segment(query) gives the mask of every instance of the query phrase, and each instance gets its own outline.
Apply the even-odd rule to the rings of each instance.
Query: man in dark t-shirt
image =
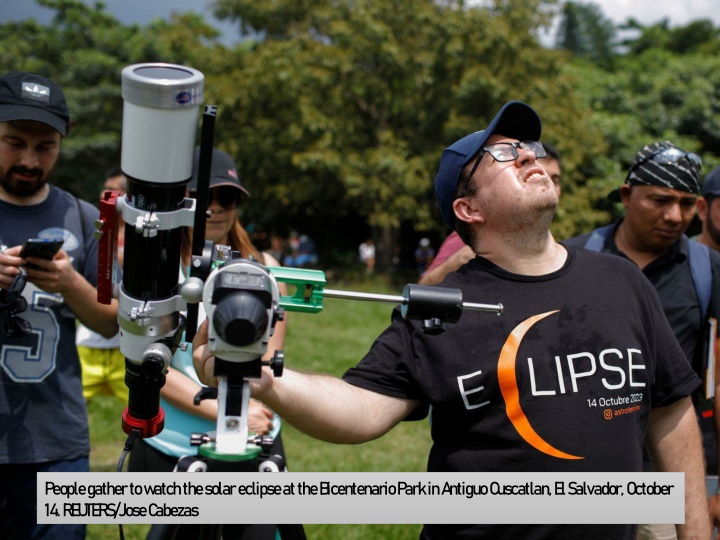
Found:
[[[34,73],[13,72],[0,76],[0,318],[2,325],[0,332],[0,538],[60,538],[77,540],[85,537],[85,526],[78,524],[37,524],[37,472],[82,472],[88,470],[89,439],[86,407],[82,392],[81,371],[75,343],[76,318],[95,331],[109,337],[117,332],[117,307],[99,304],[96,299],[97,263],[98,246],[93,234],[98,212],[93,206],[48,183],[48,179],[59,155],[61,142],[69,128],[69,113],[63,92],[49,79]],[[62,248],[51,260],[34,257],[20,257],[22,246],[29,239],[63,241]]]
[[[565,245],[583,247],[621,257],[637,265],[658,293],[663,310],[686,358],[701,378],[707,366],[707,318],[720,316],[720,254],[702,247],[687,238],[684,233],[695,215],[697,197],[700,191],[700,157],[679,148],[668,141],[650,143],[640,149],[634,157],[623,185],[609,193],[610,200],[621,202],[625,208],[625,217],[617,223],[565,241]],[[706,397],[704,385],[692,395],[702,434],[707,473],[715,476],[718,472],[718,451],[716,440],[714,410],[720,402],[713,403]],[[659,524],[641,526],[644,535],[649,538],[667,538],[674,532]],[[705,267],[708,275],[707,282],[698,282],[695,276],[701,266]],[[650,460],[646,457],[645,470],[653,470]],[[693,259],[693,249],[702,254],[703,258]],[[702,294],[708,295],[708,305],[703,305]]]
[[[339,443],[356,443],[376,439],[404,419],[423,418],[432,405],[432,446],[428,471],[615,472],[642,471],[642,449],[644,440],[666,470],[686,473],[686,523],[679,528],[690,537],[706,538],[710,531],[705,499],[700,436],[689,396],[700,383],[663,316],[656,292],[634,265],[619,258],[562,247],[548,231],[558,200],[552,181],[535,159],[545,156],[540,142],[540,121],[535,111],[523,103],[512,102],[505,105],[485,130],[468,135],[444,150],[434,186],[443,218],[478,255],[440,286],[462,289],[465,302],[501,303],[506,307],[500,318],[469,312],[439,335],[423,334],[420,323],[403,319],[396,309],[390,327],[379,337],[363,360],[340,379],[285,370],[282,378],[273,379],[268,373],[252,383],[254,396],[266,402],[287,421],[316,438]],[[423,539],[532,538],[634,539],[634,525],[464,525],[425,525]],[[212,385],[212,355],[207,346],[207,328],[201,328],[194,342],[194,360],[200,377]]]

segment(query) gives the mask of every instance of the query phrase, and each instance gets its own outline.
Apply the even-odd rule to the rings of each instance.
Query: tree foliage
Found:
[[[71,113],[71,130],[62,147],[62,155],[54,175],[54,182],[89,200],[97,200],[105,170],[119,165],[122,116],[120,73],[125,66],[143,62],[160,61],[190,65],[203,63],[206,69],[212,70],[213,64],[204,58],[221,60],[230,54],[215,43],[218,33],[199,16],[190,14],[176,16],[171,22],[157,21],[145,28],[135,25],[123,25],[105,11],[101,3],[91,8],[79,0],[36,0],[41,5],[56,11],[51,25],[43,26],[32,20],[0,24],[0,72],[17,70],[37,72],[51,79],[63,88]]]
[[[376,227],[397,227],[409,221],[415,230],[437,230],[439,238],[444,234],[434,200],[433,181],[442,149],[453,141],[486,125],[504,102],[518,98],[546,111],[551,133],[572,130],[570,117],[583,118],[571,82],[561,72],[560,55],[539,47],[534,32],[548,22],[543,1],[495,1],[485,8],[459,1],[437,2],[429,0],[397,1],[378,0],[313,2],[312,6],[288,0],[259,3],[248,0],[220,0],[215,15],[243,22],[245,30],[263,33],[266,37],[255,45],[231,80],[237,91],[233,100],[225,102],[220,139],[230,142],[245,174],[261,186],[263,198],[276,201],[273,210],[263,205],[261,213],[276,222],[282,216],[313,216],[313,229],[336,235],[338,220],[356,217]],[[568,162],[583,161],[582,150],[569,153]],[[581,140],[593,139],[584,131],[573,138]],[[563,91],[563,108],[558,102]]]
[[[561,19],[556,40],[556,46],[561,49],[569,51],[577,57],[590,59],[597,64],[606,67],[610,67],[614,56],[615,26],[609,19],[605,18],[601,8],[596,4],[583,4],[575,2],[565,2],[562,9]]]
[[[577,90],[585,108],[592,111],[590,129],[600,131],[608,149],[607,155],[593,159],[591,165],[595,170],[596,178],[589,181],[597,190],[584,202],[601,213],[608,212],[615,217],[622,209],[607,202],[606,194],[622,182],[634,155],[643,145],[660,140],[669,140],[685,150],[700,153],[705,163],[702,173],[707,173],[720,163],[720,90],[719,31],[707,20],[693,21],[684,26],[671,28],[667,19],[651,26],[643,26],[631,19],[619,28],[636,32],[623,42],[623,49],[615,51],[612,63],[606,66],[587,57],[575,56],[566,67],[568,75],[578,82]]]
[[[679,54],[717,54],[720,50],[720,29],[715,28],[711,20],[705,19],[695,20],[683,26],[671,28],[667,18],[653,25],[645,26],[631,18],[619,28],[626,30],[631,30],[636,32],[635,36],[624,41],[629,55],[636,55],[652,49],[660,49]]]
[[[668,138],[685,149],[701,152],[710,167],[720,162],[718,32],[707,20],[672,29],[665,23],[648,27],[634,26],[635,37],[614,49],[614,30],[596,6],[565,2],[559,41],[564,50],[542,49],[535,36],[546,26],[557,2],[537,0],[497,0],[480,3],[461,0],[270,0],[217,0],[215,15],[238,22],[238,29],[257,37],[230,48],[220,45],[217,32],[198,14],[188,13],[144,26],[121,24],[99,4],[91,8],[78,0],[36,0],[57,13],[52,23],[44,27],[33,21],[0,24],[0,70],[31,70],[52,78],[66,90],[74,123],[65,143],[55,181],[90,199],[96,199],[103,171],[119,163],[122,110],[120,71],[129,64],[156,61],[183,64],[200,69],[206,75],[206,103],[218,105],[216,144],[236,158],[241,176],[254,196],[244,209],[243,221],[283,232],[296,227],[316,237],[327,251],[345,241],[345,249],[354,253],[357,235],[366,236],[368,229],[410,232],[398,240],[411,250],[420,233],[441,240],[445,233],[434,198],[433,182],[442,149],[458,138],[485,126],[504,102],[517,99],[536,107],[543,120],[543,139],[557,146],[563,154],[563,195],[552,230],[561,239],[605,222],[615,210],[604,195],[621,182],[632,155],[645,143]],[[378,246],[388,254],[393,245]]]

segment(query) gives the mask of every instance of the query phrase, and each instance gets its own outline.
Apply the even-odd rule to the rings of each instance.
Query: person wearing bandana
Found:
[[[698,246],[684,234],[695,215],[700,186],[701,159],[697,154],[685,152],[667,140],[644,146],[634,157],[624,184],[610,193],[608,198],[625,206],[625,217],[612,225],[568,240],[563,244],[610,253],[628,259],[637,265],[658,291],[665,314],[688,360],[698,375],[703,376],[707,355],[706,338],[708,316],[717,318],[720,313],[720,253],[710,249],[704,257],[709,259],[712,288],[708,309],[703,309],[692,275],[689,250]],[[708,475],[718,475],[717,419],[719,410],[705,396],[702,387],[693,394],[693,401],[701,428]],[[640,526],[638,538],[674,538],[674,527],[665,525]],[[652,470],[652,465],[646,452],[646,470]],[[590,246],[592,236],[600,240],[599,245]],[[667,535],[655,529],[664,527],[668,528]]]

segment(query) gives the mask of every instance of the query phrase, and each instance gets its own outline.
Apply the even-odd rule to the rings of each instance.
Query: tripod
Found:
[[[217,433],[192,433],[190,443],[198,448],[198,455],[180,457],[175,467],[174,472],[283,472],[287,471],[281,436],[247,436],[247,414],[249,403],[249,385],[243,376],[220,377],[219,389],[205,388],[195,398],[196,405],[203,399],[219,398]],[[219,538],[250,540],[275,540],[277,530],[282,540],[307,540],[302,525],[286,524],[221,525],[217,524],[189,525],[153,525],[148,540],[214,540]]]

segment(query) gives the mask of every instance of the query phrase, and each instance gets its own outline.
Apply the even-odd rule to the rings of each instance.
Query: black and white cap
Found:
[[[20,120],[29,120],[36,121],[46,124],[65,136],[69,130],[70,115],[63,92],[55,83],[43,76],[29,72],[10,72],[0,77],[0,122],[6,122]]]
[[[645,146],[635,155],[625,181],[626,185],[644,185],[665,187],[694,194],[700,194],[700,175],[701,159],[695,154],[686,152],[667,141],[653,143]],[[610,200],[620,201],[619,188],[609,194]]]

